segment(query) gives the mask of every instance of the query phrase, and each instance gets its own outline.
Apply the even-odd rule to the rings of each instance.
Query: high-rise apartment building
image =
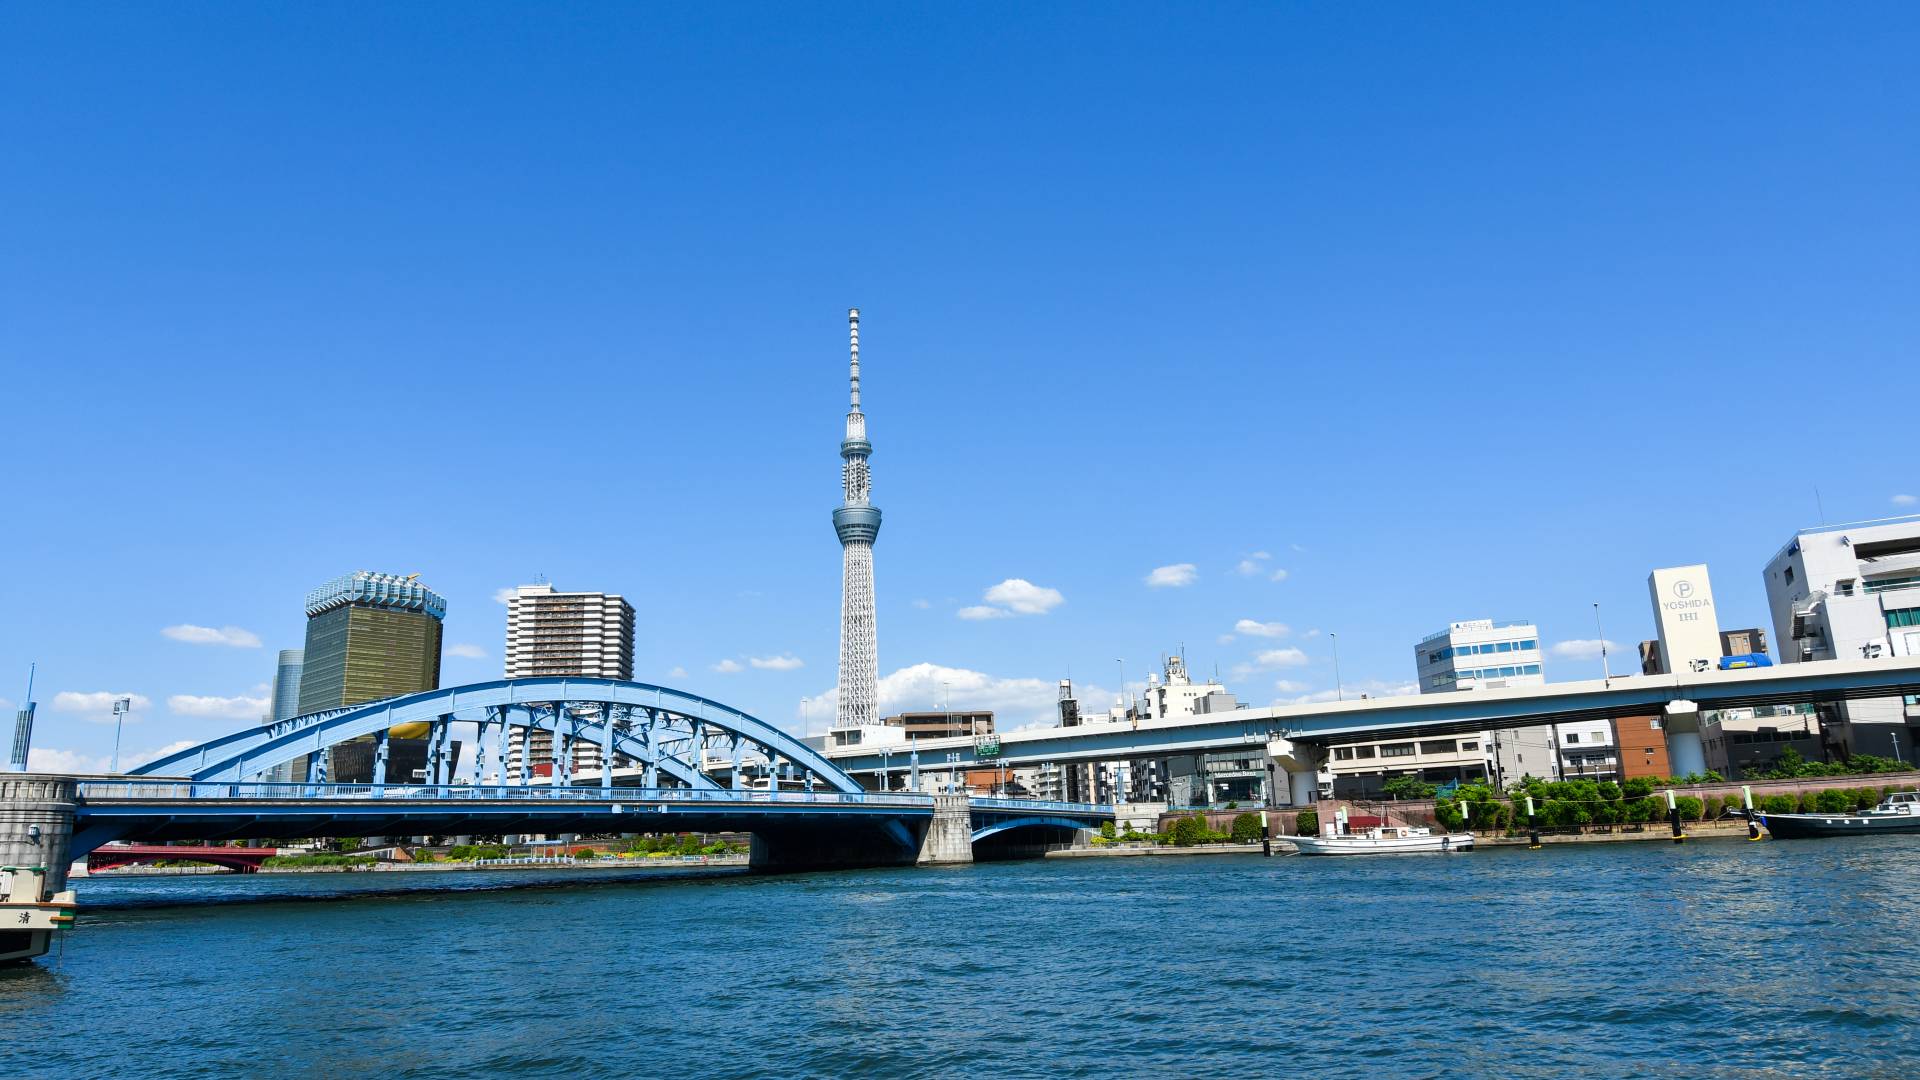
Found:
[[[507,678],[563,677],[568,676],[632,680],[635,609],[619,595],[594,592],[560,592],[551,584],[520,586],[508,601],[504,672]],[[531,755],[531,764],[543,773],[551,764],[553,735],[547,731],[532,731],[530,746],[525,728],[510,728],[506,764],[509,775],[518,775],[523,755]],[[584,740],[573,744],[573,769],[576,774],[601,770],[601,757],[599,744]]]
[[[551,584],[520,586],[508,601],[505,668],[507,678],[577,676],[624,680],[632,680],[635,613],[633,606],[617,594],[557,591]]]
[[[1920,515],[1801,531],[1767,563],[1764,578],[1779,661],[1784,663],[1920,655]],[[1820,706],[1823,731],[1832,750],[1844,754],[1865,753],[1916,761],[1915,739],[1920,737],[1920,700],[1890,696]]]
[[[418,582],[418,576],[357,571],[334,580],[307,594],[307,625],[298,692],[298,715],[438,688],[445,599]],[[369,782],[373,763],[369,739],[333,747],[326,776],[334,783]],[[425,769],[425,740],[414,730],[396,729],[397,738],[389,738],[389,778],[408,779]]]

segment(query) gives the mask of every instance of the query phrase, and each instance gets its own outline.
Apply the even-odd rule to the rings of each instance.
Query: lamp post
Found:
[[[1344,701],[1343,682],[1341,678],[1337,642],[1337,633],[1329,633],[1332,646],[1333,663],[1335,668],[1337,700]]]
[[[1596,601],[1593,605],[1596,624],[1596,628],[1603,667],[1603,678],[1605,687],[1610,688],[1610,665],[1607,652],[1607,644],[1601,624],[1599,606]]]
[[[803,696],[802,700],[803,712],[803,723],[808,739],[812,736],[810,717],[810,698]]]
[[[114,700],[112,710],[116,725],[115,740],[110,773],[117,775],[119,773],[118,762],[124,716],[131,710],[131,697],[122,696]]]

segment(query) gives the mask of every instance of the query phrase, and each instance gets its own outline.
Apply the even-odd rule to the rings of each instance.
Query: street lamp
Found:
[[[1605,686],[1610,689],[1610,666],[1607,651],[1607,644],[1601,624],[1599,606],[1596,601],[1593,605],[1601,657],[1603,664],[1603,677]]]
[[[1124,659],[1116,657],[1115,662],[1118,667],[1119,679],[1119,694],[1124,720],[1124,714],[1128,703],[1125,688]]]
[[[1331,641],[1333,662],[1335,668],[1337,700],[1344,701],[1343,683],[1341,678],[1337,644],[1337,633],[1329,632],[1329,636]]]
[[[803,696],[802,700],[803,712],[803,723],[808,739],[812,736],[810,717],[810,698]]]
[[[116,727],[115,740],[110,773],[117,775],[119,773],[118,762],[124,716],[131,711],[131,697],[123,696],[115,699],[112,705],[112,711],[115,719]]]

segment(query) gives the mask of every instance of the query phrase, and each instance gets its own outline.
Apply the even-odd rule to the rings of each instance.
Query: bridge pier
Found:
[[[1704,773],[1706,769],[1703,744],[1700,732],[1700,709],[1692,701],[1676,700],[1668,703],[1663,712],[1663,726],[1669,757],[1669,772],[1673,777]]]
[[[1269,742],[1267,752],[1272,761],[1287,773],[1289,804],[1293,806],[1313,806],[1319,799],[1318,773],[1328,754],[1324,747],[1276,737]]]
[[[934,795],[935,811],[917,855],[916,862],[921,865],[946,864],[963,864],[973,862],[971,799],[966,795]]]
[[[76,811],[76,780],[70,777],[41,774],[0,774],[0,867],[5,867],[6,889],[0,892],[0,964],[27,960],[47,953],[54,931],[70,923],[74,895],[66,890]]]

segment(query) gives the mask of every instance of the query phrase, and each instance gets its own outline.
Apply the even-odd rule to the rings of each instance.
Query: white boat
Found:
[[[1472,833],[1450,834],[1437,834],[1427,827],[1385,826],[1339,835],[1311,837],[1307,836],[1288,837],[1301,855],[1354,855],[1460,851],[1470,850],[1473,845]]]

